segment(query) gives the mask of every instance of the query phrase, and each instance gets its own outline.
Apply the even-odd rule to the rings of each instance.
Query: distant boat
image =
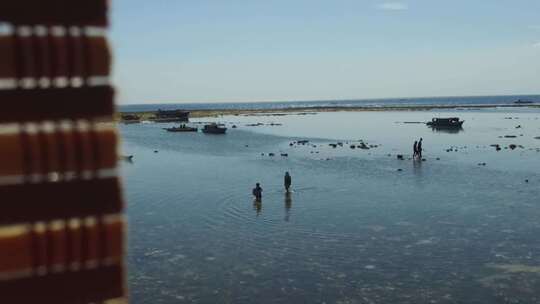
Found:
[[[140,117],[140,116],[133,114],[125,114],[121,116],[121,122],[125,124],[132,124],[139,123],[141,122]]]
[[[515,100],[514,104],[531,104],[535,103],[533,101],[523,100],[520,99],[516,101]]]
[[[181,125],[178,127],[164,128],[162,128],[168,132],[197,132],[199,128],[189,127],[185,125]]]
[[[155,114],[154,122],[158,122],[162,123],[167,122],[185,122],[189,121],[189,116],[190,112],[189,111],[177,110],[164,110],[158,109],[158,110]]]
[[[214,123],[205,125],[202,131],[203,133],[208,134],[225,134],[227,129],[227,128],[222,125],[216,124],[217,123]]]
[[[432,121],[426,123],[427,126],[438,128],[461,128],[464,122],[465,121],[460,121],[458,117],[453,117],[451,118],[433,118]]]

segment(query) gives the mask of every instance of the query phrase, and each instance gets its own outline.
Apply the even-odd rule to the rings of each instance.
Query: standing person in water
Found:
[[[262,199],[262,195],[263,189],[261,188],[259,183],[256,183],[256,187],[252,190],[252,194],[254,195],[256,200],[259,201]]]
[[[417,145],[417,151],[418,157],[421,161],[422,159],[422,140],[423,140],[421,137]]]
[[[415,160],[418,154],[418,145],[417,147],[418,141],[415,141],[413,147],[413,160]]]
[[[290,172],[286,172],[284,178],[284,185],[287,193],[291,192],[290,191],[290,189],[289,191],[292,181],[291,177],[289,173]]]

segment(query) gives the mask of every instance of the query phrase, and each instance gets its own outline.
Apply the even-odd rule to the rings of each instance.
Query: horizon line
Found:
[[[286,100],[256,101],[223,101],[187,102],[163,102],[141,103],[134,103],[118,104],[118,106],[150,105],[157,104],[161,105],[172,104],[233,104],[264,103],[283,103],[306,102],[325,102],[358,101],[384,100],[393,99],[417,99],[440,98],[466,98],[470,97],[474,98],[483,97],[501,97],[524,96],[540,96],[540,92],[535,94],[510,94],[488,95],[451,95],[429,96],[395,97],[387,97],[365,98],[357,98],[335,99],[312,99],[292,100],[290,99]]]

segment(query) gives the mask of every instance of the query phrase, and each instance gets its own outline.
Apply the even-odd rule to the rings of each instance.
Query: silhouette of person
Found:
[[[287,193],[288,193],[292,182],[291,176],[290,176],[289,172],[286,172],[284,178],[284,185]]]
[[[413,147],[413,159],[417,159],[416,158],[418,155],[418,145],[417,147],[418,141],[415,141]]]
[[[417,153],[420,160],[422,159],[422,140],[423,140],[421,137],[417,145],[417,149],[418,153]]]
[[[263,189],[261,188],[259,183],[256,183],[256,187],[252,190],[252,194],[254,195],[256,200],[259,201],[262,199],[262,195]]]

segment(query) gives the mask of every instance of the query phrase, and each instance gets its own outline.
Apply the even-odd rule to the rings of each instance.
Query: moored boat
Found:
[[[514,104],[532,104],[535,102],[528,100],[522,100],[520,99],[516,101],[515,100]]]
[[[452,118],[433,118],[432,121],[426,123],[426,125],[431,126],[429,127],[444,128],[461,128],[464,122],[465,121],[460,121],[459,118],[455,117],[450,117]]]
[[[121,122],[125,124],[132,124],[139,123],[141,122],[140,117],[140,116],[133,114],[125,114],[121,116]]]
[[[214,123],[205,125],[202,131],[203,133],[210,134],[225,134],[227,129],[227,128],[222,125]]]
[[[184,124],[181,125],[177,127],[166,128],[162,128],[168,132],[197,132],[199,128],[189,127]]]
[[[185,122],[189,121],[189,116],[190,112],[189,111],[177,110],[164,110],[158,109],[158,110],[155,114],[153,121],[158,123],[175,122]]]

